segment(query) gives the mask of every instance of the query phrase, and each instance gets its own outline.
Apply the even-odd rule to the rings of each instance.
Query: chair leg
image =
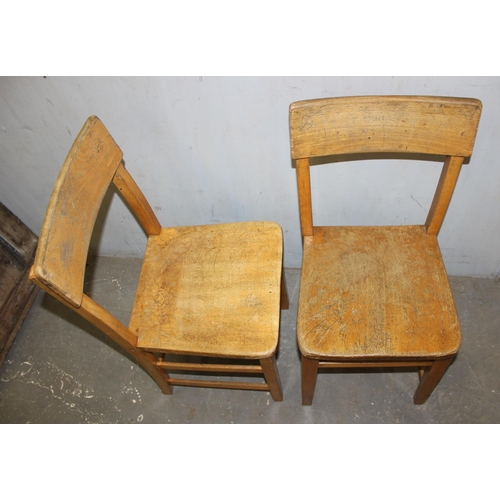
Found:
[[[134,349],[129,351],[139,363],[145,370],[155,381],[161,390],[163,394],[172,395],[172,386],[167,382],[168,375],[161,369],[157,366],[155,366],[156,357],[151,353]]]
[[[319,361],[302,356],[302,405],[312,405],[313,396],[314,394],[319,364]]]
[[[414,404],[419,405],[425,403],[441,379],[453,358],[450,358],[442,360],[435,360],[429,368],[425,369],[421,377],[420,382],[414,395]]]
[[[283,401],[283,396],[282,387],[277,368],[275,355],[260,360],[260,363],[263,370],[264,376],[269,387],[269,390],[274,401]]]
[[[289,300],[288,296],[286,283],[284,269],[282,270],[281,285],[280,305],[280,309],[285,310],[289,309]]]

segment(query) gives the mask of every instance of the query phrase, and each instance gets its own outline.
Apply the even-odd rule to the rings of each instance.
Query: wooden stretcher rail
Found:
[[[186,386],[210,388],[235,389],[246,390],[254,390],[269,391],[269,386],[265,383],[256,383],[234,382],[211,381],[205,380],[182,379],[174,378],[168,378],[168,384],[175,386]]]
[[[393,367],[410,367],[414,366],[418,367],[427,366],[431,366],[433,362],[431,361],[413,361],[403,362],[405,361],[397,362],[386,362],[382,361],[378,362],[327,362],[319,361],[319,368],[367,368],[374,367],[372,368]]]
[[[237,373],[241,372],[246,373],[263,373],[262,367],[257,365],[233,365],[193,363],[169,362],[159,361],[155,365],[166,370],[177,370],[215,372],[230,372]]]

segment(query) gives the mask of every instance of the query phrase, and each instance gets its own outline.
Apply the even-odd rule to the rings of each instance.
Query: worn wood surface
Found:
[[[142,192],[139,188],[130,174],[121,162],[114,176],[113,182],[119,190],[131,208],[137,216],[141,224],[148,235],[158,235],[161,230],[161,226],[157,218]]]
[[[273,355],[278,343],[282,249],[282,230],[277,224],[266,222],[239,223],[162,229],[160,235],[149,238],[130,322],[130,330],[138,335],[138,346],[146,350],[210,356],[264,358]]]
[[[471,156],[482,106],[480,101],[474,99],[422,96],[364,96],[362,97],[343,97],[301,101],[290,104],[291,153],[294,159],[340,154],[384,152],[389,153],[416,153],[466,157]]]
[[[283,272],[283,239],[281,227],[271,222],[255,222],[162,229],[151,207],[123,163],[121,151],[97,117],[90,117],[70,150],[55,186],[41,231],[40,244],[30,275],[31,281],[92,323],[135,358],[166,394],[172,394],[172,385],[269,390],[274,400],[281,402],[283,395],[274,357],[279,335],[280,307],[289,307]],[[111,182],[115,184],[149,236],[129,329],[83,292],[85,265],[92,232],[101,203]],[[158,359],[154,353],[162,352],[260,360],[261,367],[235,366],[232,373],[248,372],[262,374],[267,382],[263,384],[235,382],[206,381],[171,378],[164,369],[179,367],[188,368],[188,363],[167,363]],[[200,363],[192,365],[194,371],[200,370]],[[207,364],[208,372],[217,368]],[[230,365],[223,365],[224,372]]]
[[[17,284],[10,292],[9,298],[5,303],[0,313],[0,367],[6,356],[16,337],[19,330],[31,307],[39,290],[28,280],[29,270],[28,268],[20,278]]]
[[[299,208],[301,228],[302,237],[312,236],[314,231],[313,227],[312,204],[311,191],[310,170],[309,159],[299,159],[296,163],[297,184],[299,196]]]
[[[473,99],[420,96],[366,96],[322,99],[297,102],[290,105],[290,125],[292,157],[296,159],[301,226],[304,239],[303,268],[299,306],[299,344],[304,355],[318,357],[370,357],[374,358],[411,357],[442,357],[458,351],[460,334],[451,294],[436,238],[450,202],[464,156],[472,153],[482,106],[480,101]],[[407,228],[318,228],[313,225],[309,167],[309,158],[316,156],[361,153],[391,153],[397,152],[446,155],[445,164],[425,226]],[[349,306],[357,303],[350,313]]]
[[[38,238],[24,223],[2,204],[0,202],[0,366],[3,361],[17,334],[22,322],[29,310],[38,290],[28,279],[29,269],[32,263],[37,244]]]
[[[446,272],[435,236],[427,234],[423,226],[399,226],[395,227],[316,227],[314,236],[305,238],[298,318],[298,339],[301,352],[307,357],[336,359],[377,358],[434,358],[448,356],[457,352],[461,341],[460,328]]]
[[[26,271],[31,266],[37,245],[38,238],[20,219],[0,202],[0,311],[4,310],[7,302],[10,298],[13,291],[18,285]]]
[[[296,161],[303,247],[302,274],[300,288],[297,335],[302,358],[302,402],[308,406],[312,403],[318,368],[389,366],[417,366],[421,374],[421,383],[415,395],[415,404],[423,404],[445,371],[444,357],[449,362],[459,349],[461,341],[460,327],[446,273],[436,238],[447,211],[464,157],[471,156],[482,107],[481,102],[475,99],[420,96],[365,96],[321,99],[297,102],[290,106],[291,154]],[[409,153],[445,156],[445,163],[425,226],[373,227],[315,227],[313,223],[312,202],[309,173],[309,158],[319,156],[361,154]]]
[[[34,271],[37,279],[49,287],[62,298],[75,306],[79,306],[83,298],[83,290],[84,274],[89,245],[96,218],[104,196],[122,159],[122,152],[99,119],[95,116],[88,119],[75,141],[64,163],[51,196],[40,234],[40,241],[34,264]]]
[[[426,229],[429,234],[438,234],[443,222],[456,185],[463,161],[462,157],[447,157],[444,165],[442,171],[433,201],[431,205],[425,225]]]

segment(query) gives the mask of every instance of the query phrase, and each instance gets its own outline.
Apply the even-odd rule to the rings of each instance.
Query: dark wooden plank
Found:
[[[16,292],[12,294],[10,302],[0,316],[0,366],[2,366],[6,356],[18,333],[20,328],[32,305],[40,289],[27,279],[27,275],[21,280]]]
[[[36,249],[38,238],[24,223],[2,204],[0,202],[0,367],[3,362],[34,299],[38,290],[28,279],[29,268],[33,262],[33,257]]]

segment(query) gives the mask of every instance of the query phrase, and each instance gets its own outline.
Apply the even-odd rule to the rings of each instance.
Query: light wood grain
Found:
[[[259,359],[271,356],[275,351],[278,342],[282,251],[282,231],[277,224],[265,222],[227,224],[172,228],[163,228],[160,235],[149,238],[129,327],[139,337],[138,346],[146,350],[209,356],[240,357]]]
[[[298,338],[301,351],[307,357],[336,359],[377,358],[388,359],[398,357],[419,358],[442,357],[458,352],[461,340],[460,328],[446,272],[435,236],[428,235],[422,226],[398,226],[394,227],[316,227],[314,237],[305,242],[298,316]]]
[[[225,364],[197,363],[169,362],[159,361],[155,365],[170,371],[188,371],[211,372],[247,373],[263,373],[262,367],[258,365],[247,365]]]
[[[158,235],[161,230],[161,226],[150,205],[130,174],[125,168],[122,162],[119,166],[113,178],[113,182],[119,190],[127,202],[138,218],[141,224],[148,235]]]
[[[246,390],[269,391],[269,387],[267,383],[232,382],[209,380],[192,379],[168,378],[168,384],[175,386],[182,386],[197,387],[210,388],[229,389]]]
[[[84,274],[89,245],[96,218],[102,201],[116,170],[122,159],[122,153],[100,120],[95,116],[89,118],[76,139],[63,165],[52,194],[40,234],[39,244],[34,264],[34,273],[38,279],[69,303],[77,307],[81,304],[83,297]]]
[[[425,225],[427,233],[437,235],[442,225],[452,197],[461,168],[464,159],[460,157],[447,157],[439,180],[437,189],[432,203],[429,212]]]
[[[416,153],[466,157],[471,155],[475,139],[477,127],[482,107],[481,102],[475,99],[422,96],[364,96],[360,97],[345,97],[300,101],[290,105],[291,152],[294,159],[340,154],[384,152],[389,153]]]
[[[414,399],[415,404],[422,404],[429,396],[462,343],[460,328],[437,237],[447,211],[464,158],[472,154],[482,106],[477,99],[421,96],[364,96],[320,99],[292,103],[290,107],[291,158],[296,159],[300,215],[303,240],[303,256],[299,303],[297,336],[302,358],[302,403],[312,405],[318,368],[349,368],[415,366],[421,379]],[[401,159],[409,157],[406,153],[445,156],[446,160],[425,226],[375,227],[314,227],[313,221],[309,166],[310,157],[361,154],[401,154]]]
[[[274,400],[281,401],[283,396],[274,355],[278,344],[280,308],[288,308],[288,297],[283,272],[283,237],[281,228],[272,222],[255,222],[172,228],[162,228],[147,200],[124,165],[121,151],[97,117],[90,117],[77,138],[63,166],[52,195],[41,232],[39,249],[30,273],[30,280],[97,327],[128,352],[156,382],[164,394],[172,394],[172,385],[263,390],[269,390]],[[147,233],[148,241],[130,323],[129,329],[82,291],[89,243],[99,208],[111,181],[115,184]],[[258,374],[266,378],[266,383],[205,381],[171,378],[166,369]],[[260,366],[222,364],[216,365],[158,360],[155,353],[190,354],[200,357],[221,357],[259,360]]]
[[[300,217],[302,237],[311,236],[313,235],[313,227],[312,204],[311,194],[310,173],[309,159],[299,159],[296,163],[297,182],[298,188]]]

